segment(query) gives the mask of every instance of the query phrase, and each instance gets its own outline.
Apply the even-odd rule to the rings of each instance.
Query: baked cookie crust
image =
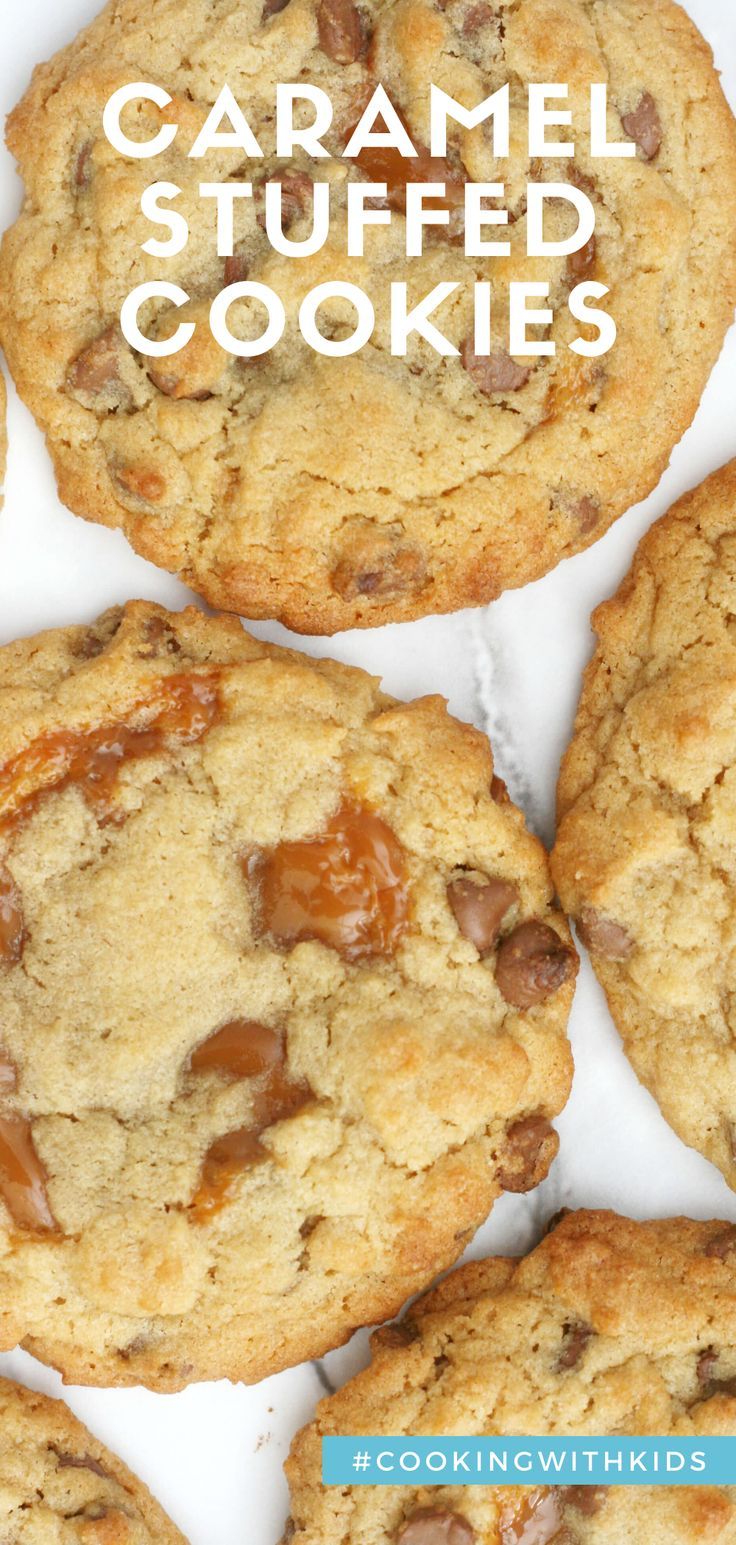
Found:
[[[736,302],[736,130],[705,42],[673,0],[448,0],[360,0],[292,0],[284,6],[256,0],[114,0],[76,41],[39,69],[7,128],[26,186],[25,210],[4,240],[0,265],[0,332],[18,388],[46,433],[63,500],[80,515],[123,530],[138,553],[181,576],[213,605],[251,617],[276,617],[298,632],[327,633],[477,605],[538,577],[600,536],[617,516],[652,489],[695,411]],[[511,257],[465,260],[454,235],[431,234],[424,256],[407,264],[400,182],[389,181],[392,224],[368,232],[364,259],[346,258],[345,207],[348,183],[382,174],[380,166],[332,161],[276,161],[272,109],[277,81],[307,81],[325,89],[336,107],[330,154],[339,154],[376,79],[382,80],[420,145],[428,139],[428,81],[469,105],[512,81],[512,155],[496,162],[484,129],[451,131],[446,171],[455,191],[468,179],[507,182]],[[275,288],[287,305],[287,336],[261,360],[237,361],[213,344],[206,319],[210,299],[228,281],[246,276]],[[371,344],[352,357],[324,359],[300,340],[295,321],[301,296],[336,275],[361,285],[376,300],[377,328]],[[597,207],[597,240],[572,260],[526,257],[526,181],[539,177],[579,183]],[[162,277],[185,288],[199,331],[183,354],[158,362],[135,354],[118,333],[120,304],[135,284]],[[137,79],[159,82],[174,98],[164,117],[180,126],[175,146],[154,161],[122,160],[101,135],[102,110],[113,89]],[[444,360],[422,339],[411,340],[406,359],[391,357],[388,338],[388,283],[407,274],[414,303],[443,281],[464,281],[436,319],[461,355]],[[531,80],[569,82],[577,151],[575,160],[529,163],[525,86]],[[285,177],[289,236],[299,241],[311,226],[312,181],[329,180],[334,216],[327,248],[298,262],[270,251],[263,229],[263,183]],[[549,280],[556,358],[508,358],[507,303],[510,280]],[[186,154],[224,81],[245,105],[266,159],[246,164],[241,150],[213,150],[203,163]],[[593,277],[606,284],[619,340],[609,355],[589,361],[568,351],[578,329],[565,304],[574,284]],[[181,256],[162,261],[140,251],[153,229],[139,209],[141,193],[154,177],[178,185],[192,235]],[[227,268],[216,256],[212,202],[198,197],[202,178],[253,177],[256,197],[237,206],[237,252]],[[610,85],[609,139],[634,138],[636,159],[592,160],[588,138],[590,82]],[[494,288],[493,354],[480,362],[469,347],[475,279],[490,279]],[[338,338],[353,326],[353,311],[340,301],[322,307],[322,329]],[[240,337],[256,336],[263,321],[246,307],[230,319]],[[143,315],[151,337],[171,328],[171,307]],[[550,209],[548,236],[569,235],[563,206]],[[161,124],[143,110],[131,132],[148,138]]]
[[[0,1378],[0,1529],[7,1545],[59,1545],[60,1541],[82,1545],[185,1545],[184,1538],[152,1497],[145,1486],[74,1417],[64,1404]]]
[[[559,828],[552,860],[554,877],[566,912],[577,920],[633,1066],[683,1140],[706,1155],[736,1188],[736,1019],[733,1002],[736,937],[736,872],[733,859],[736,831],[736,645],[733,598],[736,585],[736,462],[732,462],[684,497],[645,536],[620,591],[593,614],[597,645],[585,675],[572,742],[563,760],[558,790]]]
[[[577,963],[564,917],[554,905],[546,855],[495,778],[486,737],[449,717],[442,698],[399,704],[361,671],[260,644],[234,620],[134,603],[88,627],[63,628],[0,649],[0,1348],[22,1344],[73,1382],[177,1388],[199,1379],[257,1379],[341,1343],[359,1325],[385,1318],[458,1256],[502,1189],[525,1191],[544,1177],[559,1145],[550,1121],[566,1103],[572,1075],[566,1028]]]
[[[287,1466],[292,1514],[283,1540],[295,1545],[500,1545],[659,1545],[731,1545],[736,1537],[736,1487],[522,1488],[473,1485],[465,1487],[322,1487],[321,1440],[325,1435],[661,1435],[681,1438],[733,1434],[736,1415],[736,1227],[678,1219],[640,1224],[607,1212],[569,1213],[524,1260],[492,1259],[463,1266],[412,1308],[402,1321],[373,1335],[371,1366],[318,1406],[316,1419],[296,1437]]]

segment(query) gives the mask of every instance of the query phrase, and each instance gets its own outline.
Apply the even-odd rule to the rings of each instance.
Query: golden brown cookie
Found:
[[[585,675],[572,743],[563,761],[559,787],[559,832],[553,856],[553,873],[566,911],[576,919],[635,1070],[679,1135],[716,1164],[736,1188],[736,863],[736,462],[732,462],[681,500],[642,540],[630,573],[616,596],[593,614],[598,643]]]
[[[6,471],[7,449],[7,436],[6,419],[7,399],[5,381],[0,369],[0,510],[3,503],[3,487]]]
[[[706,44],[679,5],[653,0],[345,0],[115,0],[77,40],[40,69],[9,123],[9,141],[26,182],[27,205],[4,242],[0,274],[0,332],[21,394],[46,432],[64,501],[78,514],[124,530],[137,551],[181,576],[214,605],[317,634],[477,605],[537,577],[602,534],[614,519],[653,488],[696,408],[736,301],[736,132]],[[276,290],[287,310],[284,341],[262,358],[238,360],[213,343],[207,320],[210,300],[225,284],[245,278]],[[361,286],[377,307],[371,344],[346,358],[324,358],[307,347],[295,323],[300,301],[315,286],[335,277]],[[153,79],[174,98],[162,116],[180,130],[173,147],[154,160],[124,160],[102,136],[101,113],[114,88]],[[596,238],[574,257],[527,257],[527,183],[573,181],[596,207]],[[274,149],[275,84],[306,81],[329,93],[336,118],[324,141],[332,159],[277,160]],[[463,103],[475,105],[511,81],[511,157],[494,160],[486,126],[467,131],[451,123],[447,158],[433,161],[426,152],[430,80]],[[154,361],[130,349],[117,326],[122,302],[134,286],[158,277],[180,285],[192,301],[179,319],[168,301],[150,302],[142,323],[160,340],[182,319],[198,324],[193,341],[178,355]],[[376,80],[381,79],[421,147],[415,164],[370,149],[351,163],[340,154]],[[530,81],[569,82],[576,157],[529,161],[526,86]],[[505,181],[510,256],[465,259],[458,222],[467,181]],[[404,359],[389,352],[389,287],[406,275],[413,305],[445,281],[459,286],[433,317],[458,354],[446,359],[415,334]],[[508,297],[510,281],[549,282],[556,356],[509,357]],[[303,241],[311,230],[314,182],[329,182],[333,219],[326,249],[297,261],[271,251],[264,230],[265,186],[279,173],[288,237]],[[194,160],[186,154],[225,81],[243,105],[265,159],[228,147]],[[611,353],[593,360],[570,351],[580,330],[567,305],[573,286],[591,279],[605,284],[619,339]],[[144,254],[140,245],[163,232],[140,213],[140,195],[155,178],[176,185],[192,233],[184,251],[168,260]],[[430,230],[425,255],[406,261],[406,176],[444,181],[452,224]],[[391,224],[368,231],[364,258],[346,258],[346,188],[366,178],[386,185]],[[200,180],[251,179],[254,197],[237,203],[235,256],[216,258],[213,200],[199,197]],[[635,158],[594,159],[589,151],[590,84],[609,83],[609,139],[636,143]],[[477,358],[471,337],[474,281],[493,284],[492,353]],[[338,341],[355,326],[352,306],[334,298],[320,311],[322,332]],[[241,340],[262,333],[261,305],[240,301],[230,321]],[[124,119],[129,133],[148,139],[161,127],[159,110],[145,105]],[[559,203],[548,210],[547,237],[570,235],[570,207]]]
[[[653,1434],[680,1438],[734,1434],[736,1423],[736,1228],[732,1225],[674,1220],[639,1224],[611,1213],[580,1211],[565,1217],[530,1255],[520,1261],[495,1259],[465,1265],[417,1304],[399,1324],[375,1333],[372,1365],[318,1407],[316,1420],[296,1437],[287,1466],[292,1514],[284,1539],[294,1545],[624,1545],[732,1545],[736,1537],[736,1487],[491,1487],[322,1487],[321,1438],[330,1435],[584,1436]]]
[[[0,1378],[0,1533],[4,1545],[185,1545],[184,1539],[144,1486],[128,1469],[87,1431],[62,1402],[44,1396]]]
[[[526,1191],[544,1177],[558,1147],[551,1124],[569,1095],[571,1060],[565,1030],[577,963],[564,919],[553,904],[546,855],[496,781],[486,737],[450,718],[441,698],[398,704],[363,672],[260,644],[234,621],[135,603],[89,627],[64,628],[0,649],[0,1346],[24,1345],[74,1381],[173,1388],[204,1378],[256,1379],[342,1342],[357,1325],[385,1317],[457,1257],[501,1190]]]

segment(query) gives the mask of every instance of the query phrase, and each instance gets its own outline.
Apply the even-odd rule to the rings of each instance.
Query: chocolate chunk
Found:
[[[490,952],[495,946],[504,919],[509,911],[519,901],[519,893],[516,886],[498,877],[489,877],[480,874],[456,877],[447,885],[447,898],[461,934],[475,946],[481,956]]]
[[[650,92],[644,92],[635,110],[622,116],[621,120],[624,131],[628,137],[636,143],[644,159],[650,161],[655,158],[661,146],[663,133],[660,117],[655,101]]]
[[[365,54],[368,44],[368,33],[362,15],[352,0],[321,0],[317,17],[319,41],[322,51],[334,62],[345,65],[355,62]]]
[[[75,193],[81,193],[87,189],[91,181],[91,155],[94,143],[89,139],[80,147],[74,162],[72,177],[72,185]]]
[[[123,466],[111,465],[111,474],[121,493],[145,504],[154,505],[162,502],[168,489],[165,479],[156,469],[141,463],[134,463]]]
[[[600,503],[595,499],[587,495],[580,498],[575,505],[574,512],[581,534],[587,535],[597,526],[600,516]]]
[[[497,22],[497,15],[491,5],[484,0],[478,0],[478,3],[471,5],[464,17],[462,25],[462,32],[465,37],[473,37],[480,31],[486,27]]]
[[[120,377],[120,351],[122,335],[116,325],[111,325],[87,346],[74,360],[68,369],[67,386],[72,391],[95,397],[105,394],[119,396],[122,385]]]
[[[225,286],[246,281],[248,274],[248,266],[244,255],[234,254],[225,259],[223,276]]]
[[[556,1369],[560,1372],[573,1369],[579,1364],[590,1340],[595,1333],[592,1327],[583,1321],[570,1321],[563,1326],[563,1343],[556,1362]]]
[[[397,531],[373,526],[363,521],[347,528],[344,537],[344,552],[330,575],[332,588],[342,599],[349,600],[365,597],[386,600],[418,592],[427,580],[427,556],[417,544],[403,540]]]
[[[404,1523],[395,1537],[396,1545],[473,1545],[477,1537],[475,1531],[466,1518],[459,1513],[441,1508],[428,1507],[417,1510]]]
[[[264,180],[257,189],[257,198],[262,204],[265,188],[268,183],[278,183],[281,188],[282,229],[287,230],[304,211],[313,195],[314,184],[313,179],[303,172],[284,173]],[[261,228],[265,230],[266,223],[265,210],[261,207],[256,217]]]
[[[383,1327],[374,1334],[373,1340],[383,1348],[402,1349],[415,1343],[419,1337],[419,1330],[415,1323],[405,1318],[400,1322]]]
[[[484,394],[515,392],[527,383],[531,374],[531,369],[520,365],[507,353],[499,349],[486,356],[475,355],[472,338],[467,336],[461,346],[461,363],[476,387]]]
[[[705,1247],[704,1254],[708,1257],[725,1260],[732,1252],[736,1251],[736,1226],[730,1226],[716,1234]]]
[[[109,1472],[96,1460],[88,1454],[80,1457],[66,1452],[61,1452],[52,1445],[51,1450],[57,1457],[59,1469],[71,1468],[87,1470],[103,1479],[110,1479]]]
[[[503,996],[510,1005],[522,1010],[528,1009],[550,997],[575,973],[575,955],[552,928],[537,920],[529,920],[521,924],[502,940],[498,950],[496,966],[496,981]]]
[[[589,276],[595,267],[597,250],[597,243],[595,234],[593,234],[585,245],[568,256],[567,264],[568,274],[576,283]]]
[[[524,1192],[536,1186],[546,1174],[559,1148],[558,1136],[547,1117],[539,1113],[518,1119],[506,1131],[504,1148],[497,1174],[498,1182],[505,1191],[516,1193]]]
[[[630,956],[634,948],[633,941],[623,926],[589,906],[584,906],[577,924],[579,936],[584,945],[594,954],[599,954],[608,959],[622,961]]]
[[[712,1346],[699,1354],[696,1369],[697,1378],[700,1385],[705,1387],[711,1383],[718,1363],[718,1353]]]

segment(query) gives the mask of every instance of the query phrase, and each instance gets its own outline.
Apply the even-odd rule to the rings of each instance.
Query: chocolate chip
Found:
[[[181,646],[170,625],[161,616],[154,616],[147,619],[143,628],[144,641],[137,652],[140,658],[155,658],[165,654],[171,654],[176,655],[181,653]]]
[[[599,954],[608,959],[623,961],[631,955],[634,947],[633,941],[623,926],[589,906],[584,906],[577,924],[579,936],[584,945],[594,954]]]
[[[530,920],[521,924],[502,940],[498,950],[496,965],[496,982],[505,1000],[512,1006],[522,1010],[530,1008],[550,997],[575,973],[575,955],[552,928],[537,920]]]
[[[225,259],[223,276],[225,286],[246,281],[248,274],[248,266],[244,255],[234,254]]]
[[[121,493],[148,505],[156,505],[163,500],[167,490],[166,480],[157,470],[143,464],[136,463],[125,466],[111,465],[111,474]]]
[[[713,1378],[718,1361],[718,1354],[712,1346],[700,1353],[697,1361],[696,1372],[698,1381],[701,1386],[708,1386]]]
[[[597,526],[600,516],[600,503],[595,499],[586,495],[579,499],[574,508],[574,512],[581,534],[587,535]]]
[[[87,1454],[81,1457],[75,1456],[69,1453],[58,1451],[52,1444],[51,1449],[57,1458],[59,1469],[71,1468],[87,1470],[103,1479],[110,1479],[109,1472],[94,1458]]]
[[[121,395],[120,364],[120,351],[122,336],[117,326],[113,324],[106,329],[79,353],[70,366],[67,375],[67,386],[71,391],[94,397],[113,394],[117,397]]]
[[[724,1260],[736,1249],[736,1226],[731,1226],[716,1234],[705,1247],[704,1254],[708,1257]]]
[[[595,266],[597,250],[597,243],[595,233],[584,246],[568,256],[567,267],[569,276],[577,282],[590,275]]]
[[[497,803],[501,804],[505,804],[509,802],[508,788],[504,780],[494,774],[491,779],[490,790],[492,799]]]
[[[604,1486],[587,1486],[579,1485],[562,1488],[562,1498],[565,1506],[570,1507],[585,1517],[593,1517],[600,1512],[607,1498],[608,1488]]]
[[[481,30],[491,24],[496,23],[498,18],[492,7],[484,0],[479,0],[479,3],[473,4],[466,13],[462,25],[463,36],[473,37]]]
[[[283,11],[291,1],[289,0],[265,0],[262,12],[262,21],[266,21],[274,15]]]
[[[515,392],[526,384],[531,374],[530,368],[521,366],[507,353],[499,349],[486,356],[477,356],[474,350],[472,339],[468,335],[461,345],[461,363],[476,387],[484,394]]]
[[[595,1333],[592,1327],[583,1321],[571,1321],[564,1324],[563,1329],[563,1343],[556,1362],[556,1369],[560,1372],[574,1369],[580,1362],[590,1340]]]
[[[317,17],[319,41],[322,51],[334,62],[345,65],[355,62],[365,54],[368,44],[368,33],[362,15],[352,0],[321,0]]]
[[[519,900],[519,893],[516,886],[498,877],[490,877],[480,874],[455,877],[447,886],[447,898],[461,934],[475,946],[481,956],[490,952],[495,946],[504,919],[509,911]]]
[[[383,1348],[403,1349],[417,1341],[420,1333],[416,1324],[410,1320],[405,1319],[400,1322],[383,1327],[374,1334],[374,1341]]]
[[[91,181],[91,155],[94,143],[89,139],[80,147],[74,162],[72,177],[72,185],[75,192],[80,193],[87,189]]]
[[[503,1190],[514,1193],[524,1192],[536,1186],[545,1176],[558,1150],[559,1139],[548,1118],[540,1113],[518,1119],[510,1125],[505,1135],[504,1147],[497,1173],[497,1178]]]
[[[655,101],[649,92],[645,92],[641,97],[635,110],[622,116],[621,120],[624,131],[628,137],[636,143],[644,159],[650,161],[655,158],[661,146],[663,133],[660,117]]]
[[[456,1512],[440,1508],[427,1507],[418,1510],[407,1519],[395,1537],[396,1545],[473,1545],[477,1537],[474,1529],[464,1516]]]
[[[268,183],[280,183],[281,193],[282,227],[286,231],[304,211],[313,195],[314,184],[313,179],[303,172],[277,174],[261,183],[257,191],[257,198],[262,202],[265,188]],[[258,224],[265,230],[266,220],[265,211],[261,208],[256,216]]]
[[[331,574],[332,589],[344,600],[354,600],[360,597],[369,597],[383,600],[417,592],[424,586],[427,578],[427,556],[417,544],[401,540],[395,532],[361,522],[358,529],[348,528],[345,535],[345,550]]]

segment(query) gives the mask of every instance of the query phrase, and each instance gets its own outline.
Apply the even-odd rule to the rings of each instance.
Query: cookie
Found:
[[[399,1323],[373,1336],[373,1363],[336,1394],[320,1403],[315,1421],[297,1436],[287,1465],[292,1513],[284,1538],[293,1545],[619,1545],[626,1540],[641,1545],[732,1545],[736,1537],[736,1488],[635,1486],[522,1488],[513,1486],[328,1488],[321,1485],[321,1438],[328,1435],[639,1435],[733,1435],[736,1422],[736,1227],[681,1219],[639,1224],[611,1213],[584,1211],[566,1216],[527,1258],[474,1262],[453,1273]]]
[[[6,411],[7,406],[5,380],[0,369],[0,509],[2,509],[3,501],[3,486],[6,472],[7,450]]]
[[[736,1188],[736,863],[736,641],[733,598],[736,593],[736,462],[731,463],[681,500],[642,540],[630,573],[616,596],[593,614],[598,643],[585,676],[572,743],[564,759],[559,784],[559,830],[553,858],[554,877],[567,912],[576,919],[633,1066],[680,1137],[710,1158]]]
[[[0,274],[0,330],[19,389],[46,433],[64,502],[82,516],[124,530],[137,552],[180,575],[213,605],[252,617],[276,617],[298,632],[327,633],[476,605],[536,578],[598,538],[616,517],[652,489],[695,411],[736,302],[736,132],[706,45],[684,12],[669,0],[359,0],[226,0],[115,0],[77,40],[36,72],[28,93],[9,121],[8,139],[27,185],[26,209],[4,242]],[[375,335],[360,353],[326,359],[304,342],[295,320],[304,294],[335,277],[359,285],[376,305]],[[238,359],[213,342],[208,305],[224,284],[247,278],[276,291],[287,309],[283,342],[258,359]],[[527,258],[527,182],[540,180],[577,183],[596,207],[596,238],[571,258]],[[173,146],[154,160],[123,159],[102,136],[102,112],[112,91],[137,79],[161,83],[174,101],[162,116],[179,127]],[[496,161],[485,128],[450,127],[446,160],[427,155],[429,81],[464,103],[478,103],[511,80],[512,155]],[[278,160],[274,150],[275,87],[304,80],[328,92],[335,122],[323,139],[330,159]],[[120,305],[134,286],[155,278],[178,284],[191,299],[180,315],[168,301],[150,301],[141,321],[152,339],[169,337],[180,319],[197,324],[193,341],[178,355],[153,360],[132,350],[119,331]],[[576,157],[529,161],[526,85],[531,81],[569,82]],[[510,256],[464,259],[459,209],[467,181],[505,181]],[[351,163],[341,153],[377,79],[385,86],[420,146],[418,163],[370,149]],[[404,358],[389,352],[389,284],[406,278],[414,305],[445,281],[458,287],[432,319],[458,353],[447,359],[414,334]],[[508,356],[510,281],[549,283],[554,356]],[[298,261],[272,251],[264,231],[265,187],[280,176],[288,238],[300,242],[312,232],[313,183],[328,181],[333,216],[326,248]],[[196,160],[187,153],[225,81],[242,104],[265,158],[248,160],[239,148],[216,149]],[[580,330],[566,304],[574,286],[589,279],[603,283],[619,337],[611,353],[590,359],[569,350]],[[430,228],[423,257],[406,260],[406,166],[445,183],[451,225]],[[163,232],[140,213],[141,193],[156,178],[183,190],[173,207],[189,220],[190,240],[178,257],[153,258],[140,247]],[[391,223],[368,230],[364,258],[346,257],[346,190],[364,179],[385,183]],[[201,179],[251,179],[254,196],[236,201],[234,257],[216,257],[213,200],[198,196]],[[636,142],[635,158],[594,159],[590,152],[590,83],[610,84],[609,139]],[[475,281],[492,283],[492,353],[477,356],[472,337]],[[354,330],[352,305],[334,299],[321,305],[320,330],[336,343]],[[261,304],[239,301],[229,317],[241,340],[263,332]],[[149,140],[160,127],[160,111],[143,103],[124,120],[129,132]],[[547,236],[570,235],[569,205],[548,209]]]
[[[4,1545],[55,1545],[61,1541],[83,1545],[185,1545],[184,1539],[143,1485],[129,1470],[85,1429],[64,1404],[0,1378],[0,1528]]]
[[[196,1379],[256,1379],[341,1343],[357,1325],[384,1318],[458,1256],[502,1189],[524,1191],[542,1179],[558,1147],[551,1121],[570,1092],[571,1062],[565,1031],[577,963],[563,916],[554,906],[546,856],[497,782],[486,737],[450,718],[441,698],[398,704],[363,672],[262,645],[236,622],[136,603],[89,626],[54,631],[0,650],[0,1049],[0,1349],[22,1343],[73,1381],[173,1389]]]

